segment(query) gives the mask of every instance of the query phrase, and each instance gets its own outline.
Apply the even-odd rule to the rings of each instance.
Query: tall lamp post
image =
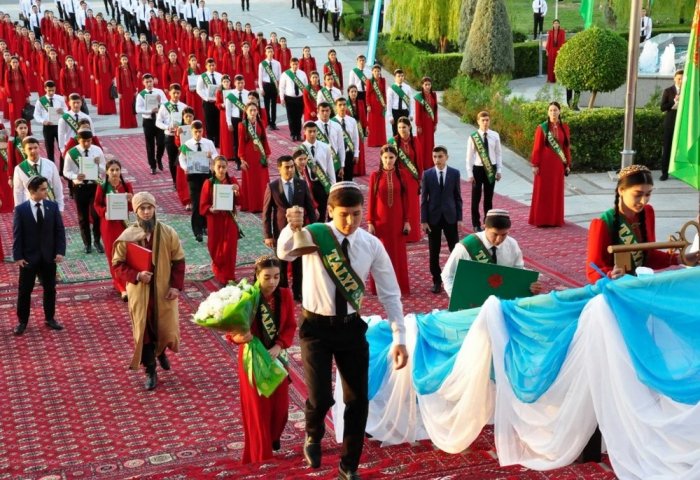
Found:
[[[628,49],[627,84],[626,88],[625,109],[623,146],[621,164],[621,168],[631,165],[634,160],[635,151],[633,149],[634,119],[636,100],[636,91],[638,72],[639,46],[640,36],[641,8],[642,0],[631,0],[630,26],[629,30]]]

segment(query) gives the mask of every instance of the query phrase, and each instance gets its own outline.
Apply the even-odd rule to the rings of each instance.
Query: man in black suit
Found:
[[[307,184],[303,179],[295,177],[295,165],[293,157],[288,155],[278,157],[277,162],[280,178],[269,183],[265,191],[262,216],[263,220],[264,242],[271,249],[276,249],[276,242],[282,229],[287,225],[286,211],[293,206],[303,207],[305,215],[306,224],[316,222],[316,213]],[[302,273],[301,256],[292,262],[292,272],[293,278],[292,289],[295,300],[301,301]],[[287,271],[289,262],[281,261],[280,286],[288,287]]]
[[[13,259],[20,269],[17,308],[18,323],[14,330],[15,335],[23,334],[27,326],[30,313],[31,295],[38,274],[43,290],[43,303],[45,322],[48,327],[55,330],[62,330],[63,326],[55,320],[56,282],[56,264],[62,262],[66,249],[65,230],[58,204],[47,199],[48,193],[48,180],[41,176],[33,176],[27,186],[30,198],[15,208],[13,224]]]
[[[451,253],[459,238],[459,232],[462,227],[462,202],[460,186],[460,174],[458,170],[447,166],[448,156],[447,149],[443,146],[437,146],[433,149],[432,156],[435,167],[424,172],[421,187],[421,228],[428,234],[429,244],[430,269],[433,281],[432,293],[439,293],[441,289],[441,271],[439,261],[442,235],[443,231]]]
[[[673,136],[681,87],[684,71],[679,69],[674,76],[674,85],[664,90],[661,101],[660,107],[662,112],[665,112],[663,141],[661,175],[660,180],[665,182],[668,178],[668,174]]]

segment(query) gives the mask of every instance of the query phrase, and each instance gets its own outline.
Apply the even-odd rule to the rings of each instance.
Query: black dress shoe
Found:
[[[281,445],[280,440],[274,440],[272,443],[272,450],[274,451],[278,451],[281,449]]]
[[[58,331],[63,330],[64,327],[60,324],[54,319],[49,320],[45,321],[45,325],[54,330]]]
[[[147,373],[147,376],[146,380],[144,384],[144,388],[149,391],[155,389],[157,385],[157,374],[155,371],[151,373]]]
[[[200,242],[200,244],[203,240],[203,235],[201,234],[197,234],[195,237],[197,242]]]
[[[23,334],[26,329],[27,325],[27,323],[23,323],[21,322],[17,324],[13,330],[14,335],[18,336]]]
[[[163,370],[170,370],[171,366],[168,358],[167,357],[165,352],[164,352],[158,356],[158,361],[160,365]]]
[[[665,181],[669,179],[668,174],[662,174],[660,178],[660,181]]]
[[[86,245],[85,247],[84,245],[84,253],[86,254],[90,254],[92,251],[92,247],[90,245]]]
[[[339,469],[338,476],[338,480],[360,480],[361,478],[357,472],[356,470],[351,470],[344,468],[341,463]]]
[[[441,283],[439,282],[435,283],[434,283],[432,288],[431,291],[432,293],[437,294],[441,292]]]
[[[161,160],[157,162],[158,169],[161,171],[165,170],[164,169],[163,165],[162,160]]]
[[[94,247],[97,252],[104,255],[105,251],[100,241],[96,241],[94,244]]]
[[[308,465],[312,468],[319,468],[321,464],[322,452],[320,443],[313,442],[310,437],[307,436],[304,443],[303,452],[304,457]]]
[[[128,303],[128,296],[126,292],[125,292],[121,294],[121,300],[126,303],[127,301]]]

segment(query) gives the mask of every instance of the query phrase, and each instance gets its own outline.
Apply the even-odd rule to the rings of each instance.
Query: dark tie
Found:
[[[484,148],[486,152],[487,156],[489,153],[489,147],[487,138],[487,134],[485,131],[483,135],[483,140]]]
[[[398,110],[402,110],[403,108],[403,103],[401,95],[399,95],[398,104]]]
[[[51,97],[47,100],[49,100],[49,103],[50,107],[53,107],[53,98]]]
[[[300,92],[298,86],[296,82],[292,82],[294,83],[294,88],[295,96],[299,96]]]
[[[326,137],[330,143],[329,131],[329,127],[327,123],[324,123],[324,128]]]
[[[38,228],[41,231],[43,227],[44,217],[41,207],[41,203],[37,202],[35,205],[37,209],[36,219]]]
[[[311,155],[314,160],[315,160],[315,147],[313,145],[310,147],[311,153]]]
[[[341,126],[344,132],[345,131],[346,133],[346,129],[344,117],[342,120],[341,118]]]
[[[492,246],[491,248],[493,263],[496,264],[497,262],[497,248],[496,246]]]
[[[439,174],[439,182],[441,190],[444,189],[444,180],[443,171],[440,171]]]
[[[39,164],[37,163],[33,165],[33,168],[35,175],[39,175],[40,174],[39,169]]]
[[[243,104],[242,97],[242,92],[239,91],[238,96],[238,98],[241,104]],[[243,112],[241,108],[239,106],[239,116],[242,117]]]
[[[216,85],[216,82],[215,77],[213,73],[211,73],[211,77],[212,85]]]
[[[344,296],[340,288],[336,287],[335,297],[336,313],[336,317],[343,317],[347,316],[348,312],[347,307],[347,301]],[[352,265],[351,264],[348,252],[349,242],[347,238],[344,238],[341,244],[341,247],[346,259],[348,267]]]
[[[84,156],[87,157],[88,155],[88,150],[86,149],[84,149]]]
[[[286,183],[286,194],[288,202],[291,206],[293,203],[293,188],[292,181],[290,181]]]
[[[197,142],[197,151],[201,152],[202,150],[201,143],[199,142]]]
[[[178,112],[178,108],[177,104],[174,104],[174,112]]]
[[[75,116],[75,120],[77,124],[78,121],[78,114],[76,113]]]

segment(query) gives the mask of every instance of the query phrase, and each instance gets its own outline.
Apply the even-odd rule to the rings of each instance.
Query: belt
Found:
[[[357,320],[360,319],[360,315],[357,312],[340,317],[338,316],[327,316],[314,313],[309,311],[305,309],[302,309],[302,313],[304,320],[313,322],[326,323],[330,325],[348,324]]]

